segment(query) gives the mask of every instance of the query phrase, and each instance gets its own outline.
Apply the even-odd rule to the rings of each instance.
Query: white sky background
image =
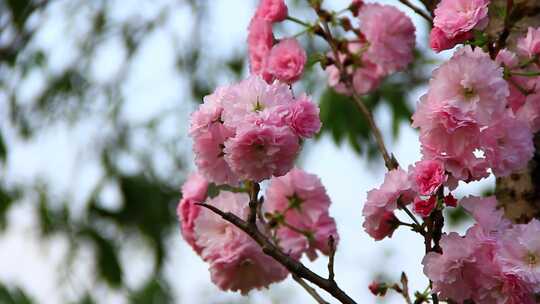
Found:
[[[320,176],[333,201],[330,213],[336,218],[341,239],[336,258],[336,278],[341,287],[360,303],[373,303],[377,301],[368,291],[367,286],[376,274],[383,273],[394,279],[398,278],[402,270],[408,274],[412,290],[423,290],[428,280],[422,275],[420,262],[423,256],[423,242],[417,235],[404,229],[397,231],[392,239],[375,242],[363,231],[361,211],[366,192],[382,182],[384,174],[383,162],[369,163],[357,155],[346,145],[337,148],[328,136],[319,141],[309,142],[300,164],[304,169]],[[31,144],[24,143],[7,134],[11,149],[7,172],[7,182],[19,182],[40,179],[49,181],[60,195],[68,191],[75,192],[75,203],[83,202],[86,194],[101,173],[95,165],[95,159],[84,152],[84,147],[91,144],[90,138],[98,132],[114,132],[105,125],[104,130],[95,127],[101,123],[90,117],[73,130],[60,125],[46,132]],[[134,121],[144,120],[165,109],[176,108],[184,109],[182,117],[177,117],[173,127],[163,132],[186,132],[189,112],[196,106],[186,96],[186,84],[175,70],[172,35],[180,45],[189,43],[190,38],[183,34],[190,25],[189,10],[178,8],[171,12],[171,17],[165,27],[153,33],[136,56],[123,90],[129,105],[123,115]],[[9,231],[0,236],[0,280],[23,286],[41,303],[60,303],[65,296],[55,285],[65,274],[57,274],[57,265],[61,264],[67,243],[59,238],[46,241],[39,238],[37,224],[32,209],[37,200],[29,198],[26,202],[11,211]],[[171,254],[165,268],[179,303],[227,303],[239,299],[239,295],[220,292],[210,282],[207,267],[176,233],[168,242]],[[246,28],[254,8],[254,1],[240,0],[210,0],[213,6],[206,37],[202,37],[210,46],[200,51],[207,56],[224,59],[233,52],[245,52]],[[37,37],[36,44],[45,46],[51,56],[49,64],[53,69],[61,70],[75,59],[72,42],[65,37],[86,29],[84,18],[76,18],[77,22],[68,24],[57,17],[61,7],[67,1],[59,1],[46,11],[47,21]],[[392,142],[390,136],[390,119],[387,109],[383,107],[376,113],[376,119],[383,130],[390,149],[405,168],[419,159],[419,146],[416,132],[404,124],[398,142]],[[115,73],[115,64],[125,56],[116,39],[110,39],[98,53],[98,60],[91,76],[96,82],[104,82]],[[270,292],[251,292],[253,303],[270,303],[268,294],[275,294],[286,303],[313,303],[312,299],[292,280],[272,285]],[[122,253],[126,280],[132,287],[140,284],[151,267],[151,253],[129,250]],[[119,20],[135,15],[151,15],[164,1],[111,1],[115,18]],[[80,268],[67,276],[74,286],[67,296],[73,296],[79,286],[91,286],[87,279],[94,273],[88,262],[91,252],[82,250]],[[28,99],[43,86],[43,75],[33,75],[23,88]],[[418,29],[416,42],[425,47],[427,39],[423,20],[413,15],[410,10],[398,5],[412,17]],[[125,298],[99,287],[96,292],[101,303],[125,303]],[[326,257],[307,265],[318,273],[326,275]],[[327,1],[338,10],[350,3],[346,0]],[[401,298],[390,295],[385,303],[404,303]],[[477,192],[484,188],[479,183],[465,188]],[[415,102],[422,92],[411,92],[411,101]],[[227,84],[231,79],[223,78],[218,82]],[[158,158],[158,166],[167,166],[166,160],[160,163]],[[135,242],[127,247],[138,248],[139,244]],[[328,301],[335,303],[330,296],[324,296]],[[394,4],[398,1],[378,1]],[[300,16],[291,9],[291,15]],[[0,101],[0,118],[3,109]],[[115,194],[112,189],[110,194],[113,199]],[[289,34],[297,33],[296,27]]]

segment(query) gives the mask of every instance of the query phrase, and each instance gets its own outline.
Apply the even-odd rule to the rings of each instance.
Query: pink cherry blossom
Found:
[[[277,232],[279,243],[285,252],[295,259],[300,259],[304,252],[308,258],[313,261],[317,258],[317,253],[319,252],[325,255],[330,254],[331,250],[329,246],[329,239],[331,235],[334,240],[334,246],[337,246],[339,240],[339,236],[336,225],[335,220],[325,212],[319,217],[317,221],[313,222],[308,218],[292,226],[296,229],[294,230],[286,227],[279,228]],[[300,230],[305,231],[308,235],[303,234],[295,230]]]
[[[293,257],[299,259],[304,252],[313,261],[317,256],[317,250],[324,254],[329,254],[330,250],[328,242],[331,235],[334,239],[336,246],[339,240],[335,221],[329,214],[330,200],[323,185],[317,176],[296,168],[294,168],[284,176],[272,178],[266,192],[265,211],[282,217],[283,226],[278,227],[277,234],[282,248]]]
[[[272,82],[272,76],[266,72],[266,64],[267,58],[273,45],[274,39],[271,22],[255,16],[251,21],[248,28],[248,37],[247,39],[250,70],[252,74],[259,75],[269,82]]]
[[[428,93],[423,96],[416,112],[413,116],[413,127],[419,127],[423,154],[425,159],[431,159],[443,161],[446,170],[451,173],[455,178],[466,181],[477,180],[487,176],[488,163],[486,159],[476,156],[475,151],[481,148],[480,141],[481,130],[506,115],[506,99],[509,93],[508,86],[502,75],[502,68],[490,59],[489,55],[478,48],[474,50],[467,46],[461,49],[447,62],[439,67],[433,74]]]
[[[295,225],[308,219],[315,223],[323,213],[327,213],[329,207],[331,202],[322,183],[316,175],[308,173],[298,168],[294,168],[285,175],[272,178],[266,192],[265,201],[265,205],[266,211],[273,213],[287,211],[285,215],[287,220],[290,224]]]
[[[267,126],[245,125],[242,129],[238,130],[236,136],[226,141],[224,149],[225,157],[227,162],[238,176],[243,179],[259,182],[272,176],[280,176],[286,174],[293,166],[294,160],[300,149],[299,141],[298,137],[294,134],[288,126],[283,127]]]
[[[363,60],[363,64],[362,67],[356,68],[352,76],[352,83],[354,91],[358,94],[363,95],[371,92],[378,88],[384,76],[379,67],[373,63],[367,60]]]
[[[448,195],[444,197],[444,202],[446,206],[451,207],[456,207],[458,202],[456,198],[450,193]]]
[[[321,122],[319,116],[319,107],[312,101],[310,97],[303,93],[295,102],[277,110],[283,119],[299,137],[307,138],[311,138],[317,133],[318,133],[321,127]]]
[[[503,77],[503,69],[490,58],[488,54],[478,48],[473,49],[469,46],[465,46],[457,51],[449,61],[443,64],[433,73],[433,77],[429,85],[428,100],[437,104],[454,106],[460,109],[460,113],[469,114],[480,124],[486,124],[503,114],[506,107],[506,99],[509,94],[508,84]]]
[[[527,224],[515,225],[510,232],[505,234],[503,238],[501,249],[498,253],[498,259],[503,263],[503,268],[514,273],[521,278],[532,285],[534,292],[540,292],[540,237],[540,221],[535,219]]]
[[[531,58],[537,55],[540,55],[540,27],[538,28],[529,27],[527,34],[525,37],[519,39],[518,42],[517,47],[520,53],[521,54]]]
[[[524,281],[515,274],[511,272],[500,272],[498,275],[493,277],[493,282],[491,288],[483,288],[478,290],[475,300],[475,303],[483,304],[483,303],[487,304],[491,303],[498,304],[537,304],[531,285]]]
[[[394,213],[381,208],[375,208],[375,207],[366,205],[363,210],[363,215],[365,218],[363,225],[364,230],[375,240],[378,241],[383,239],[387,237],[392,237],[394,230],[399,226],[399,222]]]
[[[261,0],[257,9],[255,16],[256,18],[260,18],[272,23],[284,21],[288,14],[288,9],[284,1],[285,0]]]
[[[520,108],[518,110],[516,114],[517,118],[518,119],[528,124],[530,130],[535,133],[540,131],[540,93],[536,93],[527,96],[524,105]]]
[[[421,195],[432,195],[446,182],[447,178],[445,171],[444,165],[441,161],[433,160],[424,160],[416,163],[414,167],[411,166],[409,169],[409,177],[411,181],[412,187]]]
[[[267,119],[270,114],[265,110],[273,111],[279,106],[284,105],[288,105],[294,102],[293,96],[291,91],[287,84],[277,82],[272,84],[267,84],[264,80],[257,76],[250,76],[250,77],[235,84],[229,87],[228,93],[223,97],[223,110],[222,117],[224,124],[232,129],[236,129],[247,123],[251,125],[258,117],[265,114]]]
[[[420,140],[422,147],[422,153],[425,159],[443,161],[446,171],[451,173],[453,178],[467,181],[472,180],[477,180],[487,176],[487,164],[484,159],[477,158],[473,153],[479,146],[480,127],[471,114],[463,114],[459,108],[430,100],[431,96],[423,96],[416,112],[413,116],[413,127],[420,127]]]
[[[200,203],[205,201],[207,196],[208,182],[200,173],[196,172],[189,175],[188,178],[182,187],[182,198],[177,207],[177,215],[181,225],[181,234],[188,244],[199,254],[202,249],[196,245],[196,241],[194,233],[194,222],[199,214],[199,207],[194,203]]]
[[[466,41],[473,38],[473,34],[470,32],[461,33],[456,36],[452,38],[447,37],[445,33],[441,29],[437,27],[433,27],[430,34],[430,47],[438,53],[439,52],[453,48],[453,47]]]
[[[473,29],[482,29],[487,26],[488,18],[488,6],[490,2],[489,0],[442,0],[437,6],[435,10],[434,27],[438,28],[445,33],[448,38],[451,39],[461,34],[469,32]]]
[[[365,55],[362,60],[362,67],[355,67],[349,66],[346,68],[347,72],[352,78],[352,83],[353,89],[356,93],[361,95],[369,93],[376,89],[379,85],[384,76],[381,70],[378,66],[366,59]],[[346,95],[352,95],[351,91],[341,79],[341,74],[338,68],[334,65],[328,65],[325,70],[328,75],[328,84],[337,92]],[[343,54],[342,59],[346,58]]]
[[[287,270],[270,257],[264,254],[261,249],[257,244],[253,243],[234,248],[230,248],[230,252],[212,261],[209,268],[212,282],[223,290],[238,291],[245,296],[250,290],[257,289],[267,288],[270,284],[282,281],[286,278],[288,274]]]
[[[227,92],[227,88],[223,87],[217,89],[215,93],[209,95],[204,98],[204,103],[192,114],[191,118],[190,135],[194,141],[193,145],[193,149],[195,156],[195,162],[200,172],[208,181],[220,184],[235,184],[239,181],[236,176],[227,163],[224,158],[223,148],[226,140],[234,135],[234,131],[223,124],[222,119],[222,111],[223,113],[222,101]]]
[[[510,227],[511,222],[505,218],[503,210],[497,208],[497,201],[494,196],[488,197],[476,197],[470,196],[460,200],[460,205],[470,214],[471,214],[475,221],[480,227],[489,232],[498,231],[502,231]]]
[[[370,190],[367,194],[367,199],[364,205],[362,213],[365,219],[363,226],[367,233],[376,240],[380,240],[386,236],[390,237],[397,226],[397,221],[393,213],[398,207],[398,200],[403,204],[407,204],[411,202],[416,194],[412,191],[410,182],[407,173],[401,169],[394,169],[386,173],[383,184],[377,189]]]
[[[520,90],[516,85],[518,85],[521,87],[529,89],[528,84],[528,78],[519,76],[511,76],[509,83],[510,94],[507,100],[510,107],[515,114],[524,104],[526,97]],[[515,70],[519,65],[519,59],[516,54],[511,51],[507,49],[502,49],[497,55],[495,61],[500,65],[508,69]]]
[[[196,244],[202,248],[201,257],[210,263],[210,270],[212,281],[223,290],[239,291],[244,294],[251,290],[266,287],[271,283],[283,280],[288,274],[287,270],[271,258],[263,253],[261,248],[245,233],[228,222],[223,220],[220,216],[207,209],[201,209],[200,214],[195,221]],[[245,220],[249,212],[249,196],[245,193],[235,193],[223,191],[216,197],[205,202],[225,212],[230,212]]]
[[[304,66],[307,60],[307,56],[305,51],[295,38],[288,38],[281,41],[272,48],[269,55],[267,63],[267,71],[277,79],[290,84],[295,82],[300,79],[304,69]]]
[[[373,295],[378,296],[384,296],[386,293],[388,289],[388,287],[385,283],[381,283],[376,281],[373,281],[373,282],[369,284],[368,288]]]
[[[508,115],[482,132],[481,140],[481,144],[486,154],[486,158],[496,176],[507,176],[511,173],[525,168],[534,153],[533,135],[526,123]]]
[[[427,199],[415,198],[414,202],[413,203],[413,211],[417,214],[424,218],[429,216],[434,209],[435,209],[437,200],[436,196],[432,196]]]
[[[387,74],[404,69],[413,59],[413,53],[415,42],[415,28],[409,17],[393,6],[369,3],[371,4],[363,4],[359,12],[360,28],[367,40],[369,46],[366,52],[366,56],[374,63],[376,64]]]
[[[474,255],[478,245],[472,239],[460,237],[457,233],[453,232],[443,236],[440,242],[443,254],[433,252],[429,252],[424,258],[422,262],[424,266],[424,273],[429,279],[433,281],[433,291],[438,292],[443,299],[449,298],[460,303],[471,298],[474,292],[474,276],[476,269],[474,266],[476,259]]]
[[[329,255],[331,253],[331,249],[329,246],[329,237],[332,236],[334,241],[334,247],[337,248],[340,238],[337,229],[336,223],[333,217],[329,216],[328,212],[321,215],[317,221],[314,226],[317,227],[313,236],[314,240],[311,242],[307,252],[306,253],[310,260],[315,260],[317,253],[315,250],[321,251],[320,252],[325,255]]]

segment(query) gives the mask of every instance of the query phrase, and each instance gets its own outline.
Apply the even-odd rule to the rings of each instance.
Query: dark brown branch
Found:
[[[335,282],[331,281],[320,276],[306,267],[300,262],[290,257],[290,256],[283,252],[262,233],[258,229],[256,225],[254,227],[234,214],[229,212],[224,212],[214,206],[203,203],[198,203],[197,205],[204,207],[219,215],[224,219],[243,231],[247,234],[256,242],[260,245],[264,253],[271,257],[287,269],[293,274],[314,284],[320,288],[326,291],[343,304],[355,304],[357,303],[342,290],[338,286]]]
[[[412,302],[409,294],[408,279],[405,273],[406,272],[402,272],[400,280],[402,285],[402,291],[401,293],[405,300],[407,304],[412,304]]]
[[[433,20],[431,16],[423,10],[420,8],[411,3],[409,0],[400,0],[398,1],[405,5],[411,9],[416,13],[425,19],[431,24],[433,23]]]
[[[257,213],[259,202],[258,196],[260,189],[260,187],[258,183],[253,182],[249,181],[247,183],[250,199],[249,204],[250,212],[248,217],[248,221],[249,225],[254,226],[256,226]]]
[[[334,264],[336,249],[335,240],[334,238],[331,234],[328,241],[328,243],[330,251],[329,256],[328,269],[329,275],[328,280],[329,280],[335,283],[335,277]]]
[[[318,304],[330,304],[330,303],[326,301],[318,294],[316,290],[308,285],[304,280],[293,274],[292,276],[295,281],[309,294],[313,297]]]
[[[495,48],[492,54],[491,53],[492,57],[495,57],[501,49],[502,49],[506,46],[506,42],[510,34],[511,30],[513,26],[512,17],[511,19],[512,14],[513,4],[514,4],[513,0],[507,0],[506,3],[506,12],[504,20],[504,26],[503,30],[499,36],[497,40]]]

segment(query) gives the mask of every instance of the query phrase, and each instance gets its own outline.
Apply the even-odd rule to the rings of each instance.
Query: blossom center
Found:
[[[475,92],[474,88],[468,87],[464,87],[463,90],[463,95],[467,101],[468,100],[471,99],[476,96],[476,90]]]
[[[295,193],[291,196],[287,197],[287,198],[289,202],[289,208],[291,209],[295,209],[299,210],[301,209],[301,205],[303,202],[303,200]]]
[[[539,257],[534,253],[533,252],[529,252],[527,255],[526,259],[527,263],[530,267],[534,267],[538,265],[540,261]]]
[[[255,112],[259,112],[263,110],[264,110],[264,105],[259,101],[259,97],[258,96],[255,105],[254,103],[253,111]]]
[[[223,144],[219,144],[220,153],[218,154],[218,158],[223,157],[225,155],[224,151],[225,145]]]

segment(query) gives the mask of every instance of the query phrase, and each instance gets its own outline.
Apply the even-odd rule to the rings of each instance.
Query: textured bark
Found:
[[[516,222],[525,223],[529,221],[533,218],[540,218],[540,132],[535,137],[535,145],[536,151],[534,157],[529,163],[526,169],[518,173],[513,174],[508,177],[502,178],[498,178],[496,184],[496,195],[500,205],[504,208],[506,216]]]

